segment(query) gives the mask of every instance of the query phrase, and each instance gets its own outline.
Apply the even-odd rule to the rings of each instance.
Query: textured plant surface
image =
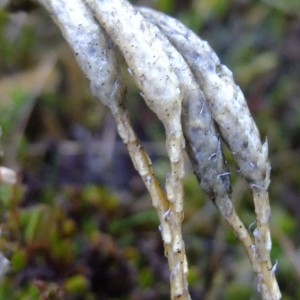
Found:
[[[181,124],[181,114],[194,167],[199,178],[205,191],[212,197],[221,213],[229,222],[244,245],[259,280],[258,288],[264,299],[277,299],[281,297],[270,260],[271,240],[269,227],[270,217],[270,209],[267,191],[269,183],[270,168],[267,156],[267,144],[262,145],[257,128],[251,116],[242,93],[233,81],[231,72],[221,64],[212,49],[204,42],[178,22],[148,10],[143,10],[144,16],[128,2],[120,0],[106,1],[79,0],[67,5],[62,1],[40,1],[51,14],[72,48],[84,72],[90,81],[92,91],[111,111],[117,123],[118,132],[127,146],[135,167],[143,179],[150,192],[152,202],[158,213],[165,252],[169,262],[171,289],[171,299],[189,299],[187,276],[188,269],[181,229],[183,214],[184,140]],[[117,72],[116,45],[123,56],[130,72],[148,106],[158,117],[164,126],[166,135],[166,146],[171,165],[171,169],[166,178],[166,196],[157,184],[151,168],[151,161],[136,138],[127,117],[125,98],[125,89]],[[216,121],[221,134],[234,156],[241,174],[248,182],[253,191],[254,204],[257,218],[253,242],[236,214],[229,196],[230,187],[229,174],[222,156],[222,144],[213,128]],[[198,107],[200,101],[203,106],[196,115],[189,117],[194,101]],[[191,86],[201,97],[187,95]],[[204,123],[203,128],[190,123],[190,118],[195,122]],[[183,98],[187,108],[182,115],[181,110]],[[202,114],[207,114],[207,118],[197,117]],[[92,12],[99,23],[94,22]],[[197,133],[190,135],[196,129]]]
[[[209,45],[176,20],[154,10],[132,7],[127,1],[73,1],[67,5],[62,1],[40,1],[57,24],[74,53],[81,68],[90,82],[92,92],[111,112],[119,134],[126,146],[134,166],[147,188],[159,219],[159,227],[170,269],[171,299],[190,299],[189,288],[193,299],[204,297],[218,298],[213,287],[218,286],[218,277],[213,278],[205,269],[195,277],[195,261],[190,253],[191,241],[186,236],[187,248],[182,239],[183,203],[185,207],[185,232],[195,223],[201,228],[215,219],[202,204],[197,210],[200,216],[192,218],[189,203],[192,199],[188,189],[185,197],[187,201],[183,202],[184,154],[186,150],[201,187],[218,209],[230,226],[246,252],[256,275],[256,283],[252,284],[265,299],[280,299],[280,293],[275,277],[277,262],[273,265],[277,257],[270,259],[271,242],[268,192],[270,171],[267,142],[262,142],[241,90],[235,83],[231,73],[221,62]],[[98,207],[104,206],[92,198],[101,191],[90,187],[83,194],[70,191],[74,202],[70,207],[51,209],[48,193],[46,202],[35,207],[26,206],[20,210],[18,206],[25,192],[20,186],[13,190],[13,200],[5,203],[6,209],[13,212],[7,215],[4,238],[14,240],[21,236],[26,250],[20,249],[13,244],[6,245],[4,253],[9,257],[14,253],[12,260],[13,270],[20,272],[38,256],[54,261],[53,271],[61,264],[61,273],[54,278],[31,275],[25,275],[40,280],[33,283],[39,294],[59,298],[72,295],[84,295],[90,287],[95,291],[103,266],[96,264],[102,260],[96,250],[104,246],[102,256],[115,260],[122,274],[122,256],[114,250],[116,246],[109,237],[97,231],[92,220],[99,214]],[[136,138],[143,135],[131,122],[135,117],[131,111],[133,105],[131,87],[133,81],[137,85],[145,102],[163,124],[170,169],[158,170],[155,163],[153,171],[151,159],[157,161],[151,147]],[[52,55],[32,73],[37,75],[39,70],[43,70],[35,83],[23,123],[24,124],[32,110],[33,100],[47,86],[53,86],[57,74],[53,67],[58,55]],[[255,215],[240,214],[239,201],[232,200],[232,191],[235,199],[239,199],[237,192],[247,195],[243,186],[231,187],[231,177],[240,184],[239,177],[244,178],[251,190],[256,220],[250,227]],[[88,232],[84,257],[90,261],[93,272],[88,272],[76,265],[69,275],[64,272],[81,250],[70,243],[71,239],[80,245],[80,227]],[[123,226],[133,226],[150,217],[145,210],[145,214],[125,224],[115,216],[109,216],[110,232],[115,237]],[[220,235],[225,229],[220,225],[213,252],[214,261],[223,256]],[[90,140],[83,138],[82,146],[88,157],[99,150]],[[119,295],[125,296],[131,285],[117,280],[114,285],[124,290]],[[82,150],[70,142],[61,149],[71,154]],[[280,231],[276,235],[286,245],[288,253],[293,253],[293,247]],[[16,103],[25,103],[27,95],[22,92],[14,95]],[[112,159],[109,151],[105,151],[105,158],[98,165],[94,160],[93,167],[101,166]],[[164,269],[160,284],[168,278],[167,267],[160,262],[160,272]],[[103,210],[116,211],[115,201],[106,196],[110,204]],[[9,166],[16,155],[13,146],[8,153]],[[139,295],[137,289],[134,297],[154,299],[154,294]],[[82,216],[88,216],[92,223],[88,223],[78,215],[79,206]],[[210,266],[211,270],[227,270],[220,265]],[[147,286],[158,292],[159,288],[148,282]],[[51,181],[53,174],[46,171],[46,178]],[[42,232],[49,225],[49,234],[43,236]],[[189,280],[186,251],[190,260]],[[134,256],[128,247],[127,260]],[[20,142],[20,136],[10,143],[14,145]],[[63,287],[57,284],[58,278],[63,278]],[[90,206],[96,208],[94,213],[86,209]],[[165,178],[165,188],[161,188],[162,179]],[[195,293],[195,287],[200,287],[201,293]],[[154,258],[155,251],[146,250]],[[74,115],[81,111],[74,106]],[[62,227],[50,226],[62,222]],[[129,268],[124,266],[123,271],[128,274]],[[119,290],[112,287],[110,297],[114,297],[112,290]],[[233,166],[233,157],[236,163],[236,172]],[[2,190],[3,200],[7,191]],[[36,296],[36,291],[27,291]],[[115,174],[121,175],[120,168]],[[63,203],[58,198],[55,203]],[[55,283],[46,285],[49,280]],[[231,162],[226,164],[225,157]],[[0,290],[5,296],[5,289]],[[241,220],[245,220],[246,227]]]

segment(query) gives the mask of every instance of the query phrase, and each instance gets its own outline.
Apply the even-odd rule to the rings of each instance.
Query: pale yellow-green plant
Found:
[[[187,280],[188,266],[181,230],[184,212],[183,203],[184,155],[186,149],[203,191],[213,200],[221,214],[227,221],[241,242],[250,260],[258,279],[258,289],[264,299],[280,299],[281,295],[270,258],[271,240],[269,225],[271,215],[267,190],[269,183],[270,167],[267,155],[267,142],[262,144],[258,130],[252,118],[241,90],[234,82],[231,72],[224,66],[209,45],[176,20],[150,9],[133,7],[127,0],[37,0],[45,7],[59,27],[62,33],[74,52],[78,62],[90,82],[92,93],[109,108],[116,122],[119,134],[126,145],[134,165],[144,182],[149,192],[160,221],[160,229],[170,270],[171,299],[190,299]],[[170,163],[170,171],[166,176],[165,189],[162,189],[154,174],[149,156],[139,141],[130,123],[126,106],[126,88],[118,64],[118,55],[123,57],[129,71],[147,105],[158,117],[164,126],[166,135],[166,148]],[[226,142],[234,157],[240,174],[248,183],[253,195],[256,217],[256,228],[252,234],[247,230],[237,214],[231,200],[230,174],[227,168],[222,149],[222,139]]]

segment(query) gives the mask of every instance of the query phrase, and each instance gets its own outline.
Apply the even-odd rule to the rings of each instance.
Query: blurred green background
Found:
[[[18,170],[18,183],[13,186],[0,185],[0,208],[1,228],[0,251],[11,261],[10,270],[0,281],[0,299],[152,299],[169,299],[169,273],[158,228],[159,223],[143,184],[134,169],[125,149],[117,135],[113,119],[104,107],[90,96],[87,82],[78,67],[71,52],[57,28],[44,10],[25,1],[12,1],[10,7],[0,10],[0,86],[1,164]],[[284,299],[300,299],[300,160],[300,2],[296,0],[187,0],[162,0],[154,1],[140,0],[133,3],[153,7],[176,17],[210,43],[221,59],[233,71],[236,80],[243,90],[263,138],[268,137],[272,172],[270,195],[272,210],[273,263],[278,262],[276,273]],[[201,191],[188,165],[185,183],[185,219],[183,228],[190,268],[189,281],[192,299],[258,299],[257,282],[244,252],[214,206]],[[168,168],[162,126],[142,102],[136,89],[130,85],[128,102],[134,127],[153,160],[156,173],[162,183]],[[251,196],[244,181],[237,177],[232,159],[228,156],[233,178],[233,197],[237,210],[248,227],[255,219]]]

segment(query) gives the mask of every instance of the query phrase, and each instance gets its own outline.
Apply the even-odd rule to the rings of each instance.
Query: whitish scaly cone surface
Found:
[[[226,66],[222,65],[217,56],[208,43],[202,40],[194,33],[178,21],[161,13],[145,8],[140,8],[141,12],[154,24],[158,26],[183,56],[197,78],[207,100],[211,111],[215,120],[218,124],[223,137],[227,143],[231,150],[239,167],[241,174],[252,184],[267,188],[269,182],[264,180],[268,175],[270,168],[267,157],[267,142],[262,146],[258,130],[252,118],[244,97],[239,87],[235,84],[231,73]]]
[[[184,170],[181,165],[184,142],[181,125],[181,107],[182,97],[179,82],[162,44],[155,34],[154,26],[141,15],[128,1],[122,0],[105,0],[99,1],[89,0],[85,0],[94,12],[97,19],[102,26],[113,41],[119,48],[124,57],[134,79],[140,89],[145,100],[150,109],[154,111],[158,117],[163,122],[166,133],[166,140],[168,155],[172,164],[171,167],[171,173],[167,180],[166,188],[169,201],[176,203],[176,212],[182,212],[182,185],[181,180]]]
[[[112,48],[112,44],[108,42],[105,35],[100,26],[96,21],[92,13],[85,3],[81,0],[63,1],[65,0],[55,0],[51,1],[45,0],[39,0],[40,3],[45,6],[50,13],[54,20],[60,28],[65,38],[71,46],[82,69],[85,74],[91,82],[91,88],[93,92],[105,105],[109,106],[112,93],[117,93],[116,89],[123,90],[122,84],[116,84],[117,72],[118,69],[114,52]]]
[[[60,0],[38,0],[49,12],[61,30],[65,38],[69,43],[83,71],[90,81],[93,93],[106,105],[111,109],[113,115],[116,119],[118,131],[124,142],[128,144],[130,154],[135,153],[132,158],[135,167],[144,180],[146,185],[150,192],[155,207],[158,208],[158,200],[163,198],[162,192],[152,186],[158,186],[151,167],[151,162],[147,154],[143,149],[136,138],[130,124],[124,103],[125,89],[122,83],[119,79],[118,72],[117,60],[115,56],[115,49],[107,36],[102,31],[101,27],[96,21],[90,9],[80,0],[75,0],[67,2]],[[169,240],[170,230],[168,226],[161,216],[160,217],[164,229],[163,238],[166,234],[166,240]],[[160,208],[162,215],[166,207]],[[137,154],[135,149],[139,149]],[[144,179],[149,177],[149,180]]]
[[[159,30],[158,28],[155,28],[155,33],[162,43],[165,51],[168,56],[176,74],[180,82],[183,93],[182,114],[182,119],[183,129],[186,141],[187,151],[196,175],[200,182],[201,187],[206,194],[213,198],[217,197],[221,197],[230,192],[230,176],[222,152],[220,139],[218,136],[211,113],[207,105],[205,97],[186,62],[177,50]]]
[[[167,56],[164,51],[162,43],[158,40],[153,30],[153,25],[148,22],[128,1],[120,0],[103,0],[99,1],[89,0],[84,0],[93,10],[97,19],[115,43],[120,49],[126,61],[137,84],[142,91],[147,105],[154,111],[164,124],[174,117],[180,110],[181,104],[181,94],[178,80],[174,72]]]

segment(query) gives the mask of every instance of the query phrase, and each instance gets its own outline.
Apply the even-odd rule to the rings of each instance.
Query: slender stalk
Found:
[[[105,0],[99,1],[85,0],[94,13],[96,18],[121,51],[137,85],[142,91],[142,95],[150,109],[154,111],[164,125],[166,134],[166,146],[171,166],[171,170],[166,179],[166,192],[169,206],[163,217],[170,227],[170,240],[171,248],[166,251],[170,266],[171,294],[171,299],[189,299],[187,276],[187,262],[181,230],[181,225],[183,218],[183,188],[184,166],[184,139],[181,126],[181,108],[182,96],[179,81],[173,69],[172,64],[164,50],[163,43],[158,39],[153,25],[144,18],[127,0]]]
[[[247,106],[245,99],[241,91],[234,81],[231,73],[226,66],[222,65],[215,53],[206,42],[202,41],[199,37],[176,20],[165,15],[149,9],[141,8],[142,13],[154,24],[158,26],[175,47],[182,55],[195,75],[204,94],[214,119],[219,126],[220,132],[230,149],[239,168],[239,172],[246,180],[252,190],[256,216],[257,227],[253,234],[253,244],[249,246],[250,240],[247,234],[239,235],[247,239],[241,240],[253,266],[258,278],[258,289],[261,293],[263,299],[281,299],[281,294],[270,262],[271,239],[269,225],[271,214],[267,190],[269,183],[270,166],[268,160],[268,147],[267,142],[261,143],[259,132]],[[236,213],[232,214],[232,208],[225,212],[233,204],[228,198],[225,202],[223,197],[217,196],[216,203],[220,211],[236,232],[240,232],[239,228],[240,220],[236,218]],[[242,230],[245,234],[245,230],[241,224]],[[196,143],[190,140],[191,144]]]
[[[242,244],[252,264],[257,271],[258,268],[255,253],[253,250],[254,241],[247,230],[234,209],[230,195],[230,177],[221,148],[222,146],[209,109],[208,110],[206,99],[188,66],[184,59],[180,54],[162,33],[156,28],[156,34],[164,45],[164,49],[168,56],[181,83],[183,92],[183,104],[182,121],[188,147],[188,153],[194,169],[202,188],[213,200],[218,209]]]
[[[165,252],[168,258],[170,270],[171,294],[172,299],[190,299],[187,282],[187,263],[181,231],[183,196],[182,179],[184,175],[183,155],[184,141],[182,134],[180,118],[181,108],[181,94],[177,77],[171,72],[170,67],[165,69],[167,62],[163,58],[158,62],[156,57],[151,64],[148,60],[149,68],[152,63],[152,71],[146,79],[137,72],[137,62],[141,63],[143,59],[137,55],[139,61],[129,60],[129,67],[138,74],[139,81],[150,108],[154,110],[165,125],[167,138],[167,148],[171,163],[171,172],[166,184],[167,198],[153,173],[149,157],[137,139],[130,124],[124,101],[125,95],[125,88],[121,80],[119,79],[114,47],[107,33],[113,38],[113,33],[109,30],[105,34],[93,17],[89,8],[83,1],[77,0],[67,2],[60,0],[40,0],[39,2],[44,5],[60,28],[65,38],[72,48],[83,71],[90,81],[92,91],[111,111],[116,121],[119,134],[126,145],[135,167],[144,181],[152,200],[153,205],[156,209],[160,220],[162,237],[164,242]],[[166,82],[160,83],[156,76],[161,69],[166,70],[163,79],[173,86],[168,93],[164,93]],[[152,47],[153,41],[159,48],[159,45],[153,36],[153,40],[146,42],[146,52],[143,57],[147,60],[150,55],[147,51],[156,53]],[[120,8],[125,6],[112,5],[111,0],[106,8],[109,10],[115,7]],[[120,14],[121,18],[119,21],[126,21],[126,14]],[[131,6],[126,6],[130,14],[134,15]],[[144,22],[143,18],[137,21]],[[155,93],[151,92],[156,87]]]
[[[253,235],[254,235],[256,255],[257,260],[259,269],[259,279],[258,288],[261,292],[263,296],[263,299],[269,300],[270,299],[280,299],[280,293],[278,284],[275,277],[275,272],[272,265],[270,258],[270,253],[272,246],[269,223],[270,223],[271,212],[270,209],[268,193],[266,189],[259,188],[257,187],[253,187],[252,190],[256,215],[256,223],[257,227],[254,231]]]
[[[74,0],[69,2],[61,0],[38,0],[49,12],[57,24],[76,55],[78,62],[90,82],[93,94],[109,108],[116,121],[118,132],[126,146],[135,167],[146,185],[159,218],[162,237],[170,269],[171,299],[190,299],[187,280],[188,268],[181,228],[183,217],[183,192],[184,162],[183,157],[186,138],[188,153],[202,188],[213,200],[219,211],[229,224],[241,242],[259,279],[258,286],[263,299],[280,300],[281,296],[270,259],[271,241],[269,223],[271,214],[267,189],[269,184],[270,166],[268,160],[268,148],[267,141],[262,145],[257,127],[252,118],[242,93],[234,82],[231,72],[221,64],[217,56],[207,43],[203,41],[176,20],[148,9],[135,9],[127,0]],[[126,88],[119,76],[116,45],[124,57],[128,67],[148,106],[158,117],[165,127],[167,152],[170,160],[171,170],[166,179],[166,192],[163,191],[153,172],[151,160],[137,138],[130,122],[125,102]],[[226,141],[238,165],[240,174],[246,179],[252,191],[256,215],[256,227],[252,238],[234,209],[230,196],[230,176],[224,159],[219,134]]]

